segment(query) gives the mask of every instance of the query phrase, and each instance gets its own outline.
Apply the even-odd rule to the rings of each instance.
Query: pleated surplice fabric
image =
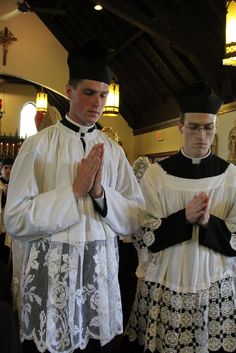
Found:
[[[157,164],[150,166],[141,181],[141,185],[148,209],[154,220],[142,226],[134,235],[139,256],[139,265],[136,272],[139,278],[136,296],[126,331],[130,341],[136,341],[152,352],[167,353],[205,353],[222,349],[226,352],[234,352],[236,348],[236,242],[236,166],[227,164],[210,155],[208,160],[204,161],[205,166],[200,179],[199,170],[195,171],[195,166],[183,156],[178,156],[168,161],[163,161],[163,167]],[[206,230],[196,225],[189,225],[183,216],[185,207],[198,192],[205,192],[209,198],[210,221]],[[178,176],[169,173],[177,172]]]
[[[89,133],[82,131],[76,132],[58,122],[56,125],[43,130],[23,143],[13,168],[8,193],[9,197],[6,208],[5,219],[8,231],[13,237],[13,257],[14,271],[13,275],[14,295],[19,312],[21,336],[21,340],[29,339],[34,341],[40,353],[47,349],[53,353],[64,352],[71,353],[77,348],[84,349],[90,338],[99,340],[103,346],[116,335],[123,332],[122,311],[118,278],[118,257],[117,234],[128,235],[140,226],[139,206],[144,203],[141,191],[122,148],[100,131],[96,129]],[[87,155],[95,143],[105,143],[105,153],[102,182],[104,188],[107,210],[103,218],[94,208],[94,201],[89,194],[76,200],[72,190],[72,185],[77,174],[78,163]],[[80,136],[83,132],[87,150],[82,147]]]

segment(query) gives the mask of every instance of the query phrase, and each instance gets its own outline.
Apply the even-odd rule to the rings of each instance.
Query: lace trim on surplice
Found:
[[[34,241],[28,253],[26,260],[26,266],[21,281],[21,298],[19,314],[21,326],[21,340],[28,339],[33,339],[39,351],[43,353],[46,349],[53,353],[67,352],[72,353],[76,348],[84,349],[90,338],[100,340],[102,346],[107,343],[116,335],[122,333],[123,327],[120,294],[117,275],[118,271],[118,258],[116,238],[106,240],[86,242],[81,242],[74,245],[52,242],[45,240]]]
[[[206,353],[210,350],[217,351],[222,347],[227,352],[234,352],[236,348],[236,323],[235,290],[232,278],[226,278],[218,282],[213,283],[209,289],[200,291],[195,294],[186,294],[178,293],[163,286],[157,283],[139,281],[138,288],[134,304],[126,331],[126,333],[131,341],[138,340],[139,344],[144,346],[152,352],[157,351],[161,353]]]

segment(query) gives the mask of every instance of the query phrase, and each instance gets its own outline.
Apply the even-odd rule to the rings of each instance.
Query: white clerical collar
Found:
[[[181,149],[181,153],[187,158],[191,159],[192,160],[192,164],[199,164],[202,162],[200,161],[206,158],[210,155],[211,151],[209,149],[209,152],[204,157],[194,158],[187,155],[183,150],[184,149]]]
[[[93,131],[93,129],[95,125],[95,124],[92,125],[88,127],[89,126],[84,126],[77,123],[73,120],[69,118],[70,117],[66,114],[65,118],[71,123],[79,128],[80,133],[85,133],[89,132],[89,129],[91,132],[91,128]]]

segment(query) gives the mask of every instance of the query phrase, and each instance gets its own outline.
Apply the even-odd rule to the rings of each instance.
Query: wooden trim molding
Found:
[[[179,121],[179,117],[172,119],[167,121],[155,124],[146,128],[137,129],[134,131],[134,135],[138,135],[150,132],[157,130],[166,128],[174,126],[176,126],[178,121]],[[222,106],[218,113],[218,115],[220,115],[234,111],[236,111],[236,101],[232,101],[234,102],[227,103]]]
[[[236,101],[234,101],[223,105],[218,113],[218,115],[224,114],[227,113],[234,111],[236,111]]]

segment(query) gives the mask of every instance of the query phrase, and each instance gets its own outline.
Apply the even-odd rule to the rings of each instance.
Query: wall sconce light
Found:
[[[5,110],[3,108],[3,101],[4,100],[0,99],[0,119],[4,117],[5,115]]]
[[[35,122],[37,130],[39,130],[39,128],[40,124],[46,113],[48,106],[48,100],[47,93],[44,92],[42,88],[38,93],[37,91],[36,100],[36,107]]]
[[[47,111],[48,101],[47,93],[46,93],[42,90],[38,92],[36,96],[36,110],[39,111],[45,112]]]
[[[111,117],[115,117],[119,116],[119,85],[117,81],[116,77],[115,77],[110,84],[109,93],[107,97],[106,103],[104,107],[103,114]]]
[[[226,34],[225,55],[223,61],[223,65],[225,65],[236,66],[236,0],[227,0],[226,3],[226,12],[227,10],[226,17]]]

